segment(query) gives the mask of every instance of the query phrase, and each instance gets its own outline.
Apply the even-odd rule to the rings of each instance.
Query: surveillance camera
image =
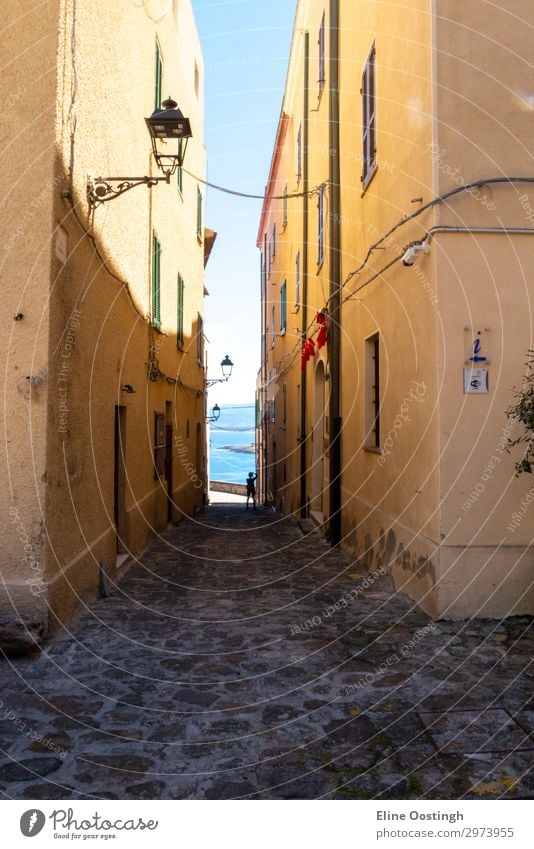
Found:
[[[418,252],[415,246],[411,245],[406,251],[403,257],[402,261],[404,266],[409,267],[413,266],[417,257]]]
[[[411,244],[407,249],[403,257],[403,262],[404,266],[410,267],[414,265],[418,255],[423,252],[427,256],[430,252],[430,247],[429,242],[425,240],[424,242]]]

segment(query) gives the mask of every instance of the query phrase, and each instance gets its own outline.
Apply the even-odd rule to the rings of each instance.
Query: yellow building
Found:
[[[263,495],[287,512],[315,519],[334,542],[349,548],[366,566],[387,568],[399,590],[405,591],[434,617],[503,616],[534,611],[529,479],[514,477],[514,455],[506,453],[507,438],[518,434],[505,415],[513,400],[512,387],[520,385],[532,336],[530,267],[534,258],[534,176],[530,140],[534,116],[527,78],[534,10],[528,0],[495,3],[416,0],[401,4],[355,0],[299,0],[285,94],[258,239],[261,252],[264,353],[260,383],[264,472]],[[313,348],[323,327],[328,327],[328,345]]]
[[[204,264],[214,237],[204,240],[202,179],[206,170],[203,131],[203,60],[189,0],[168,3],[91,0],[8,0],[3,6],[3,57],[0,134],[1,276],[2,280],[4,459],[2,488],[2,587],[0,591],[0,635],[5,647],[22,647],[66,622],[76,606],[115,580],[127,557],[138,555],[167,524],[202,509],[206,492],[205,369],[203,328]],[[192,125],[183,168],[167,183],[136,187],[106,203],[89,203],[88,192],[99,177],[160,177],[145,121],[170,94]],[[176,154],[178,142],[168,141],[163,152]]]

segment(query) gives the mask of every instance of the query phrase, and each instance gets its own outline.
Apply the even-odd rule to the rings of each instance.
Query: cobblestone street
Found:
[[[534,797],[533,779],[528,773],[534,749],[530,733],[534,716],[532,619],[524,617],[504,621],[432,622],[403,595],[392,593],[387,577],[365,575],[347,556],[331,549],[318,533],[266,510],[246,511],[242,504],[217,504],[200,517],[168,530],[131,569],[117,589],[77,616],[69,629],[45,645],[43,653],[1,663],[0,788],[6,798],[219,799],[227,798],[398,799]]]

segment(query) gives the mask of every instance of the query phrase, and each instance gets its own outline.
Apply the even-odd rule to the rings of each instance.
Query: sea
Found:
[[[210,424],[210,479],[234,483],[244,483],[250,471],[256,472],[255,441],[255,404],[246,405],[227,405],[221,406],[221,414],[218,422]]]

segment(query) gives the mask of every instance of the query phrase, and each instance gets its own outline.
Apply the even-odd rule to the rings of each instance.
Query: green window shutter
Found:
[[[197,236],[199,240],[202,240],[203,214],[203,210],[202,208],[203,204],[203,200],[202,193],[199,187],[197,187]]]
[[[180,349],[182,349],[184,345],[184,282],[182,276],[178,273],[178,301],[177,324],[177,344]]]
[[[287,285],[285,280],[281,285],[280,296],[281,301],[280,306],[280,333],[285,335],[287,324]]]
[[[152,322],[155,327],[160,328],[161,324],[161,245],[155,233],[153,233],[152,242]]]
[[[162,101],[163,66],[163,62],[160,45],[156,38],[155,70],[155,110],[161,109]]]

